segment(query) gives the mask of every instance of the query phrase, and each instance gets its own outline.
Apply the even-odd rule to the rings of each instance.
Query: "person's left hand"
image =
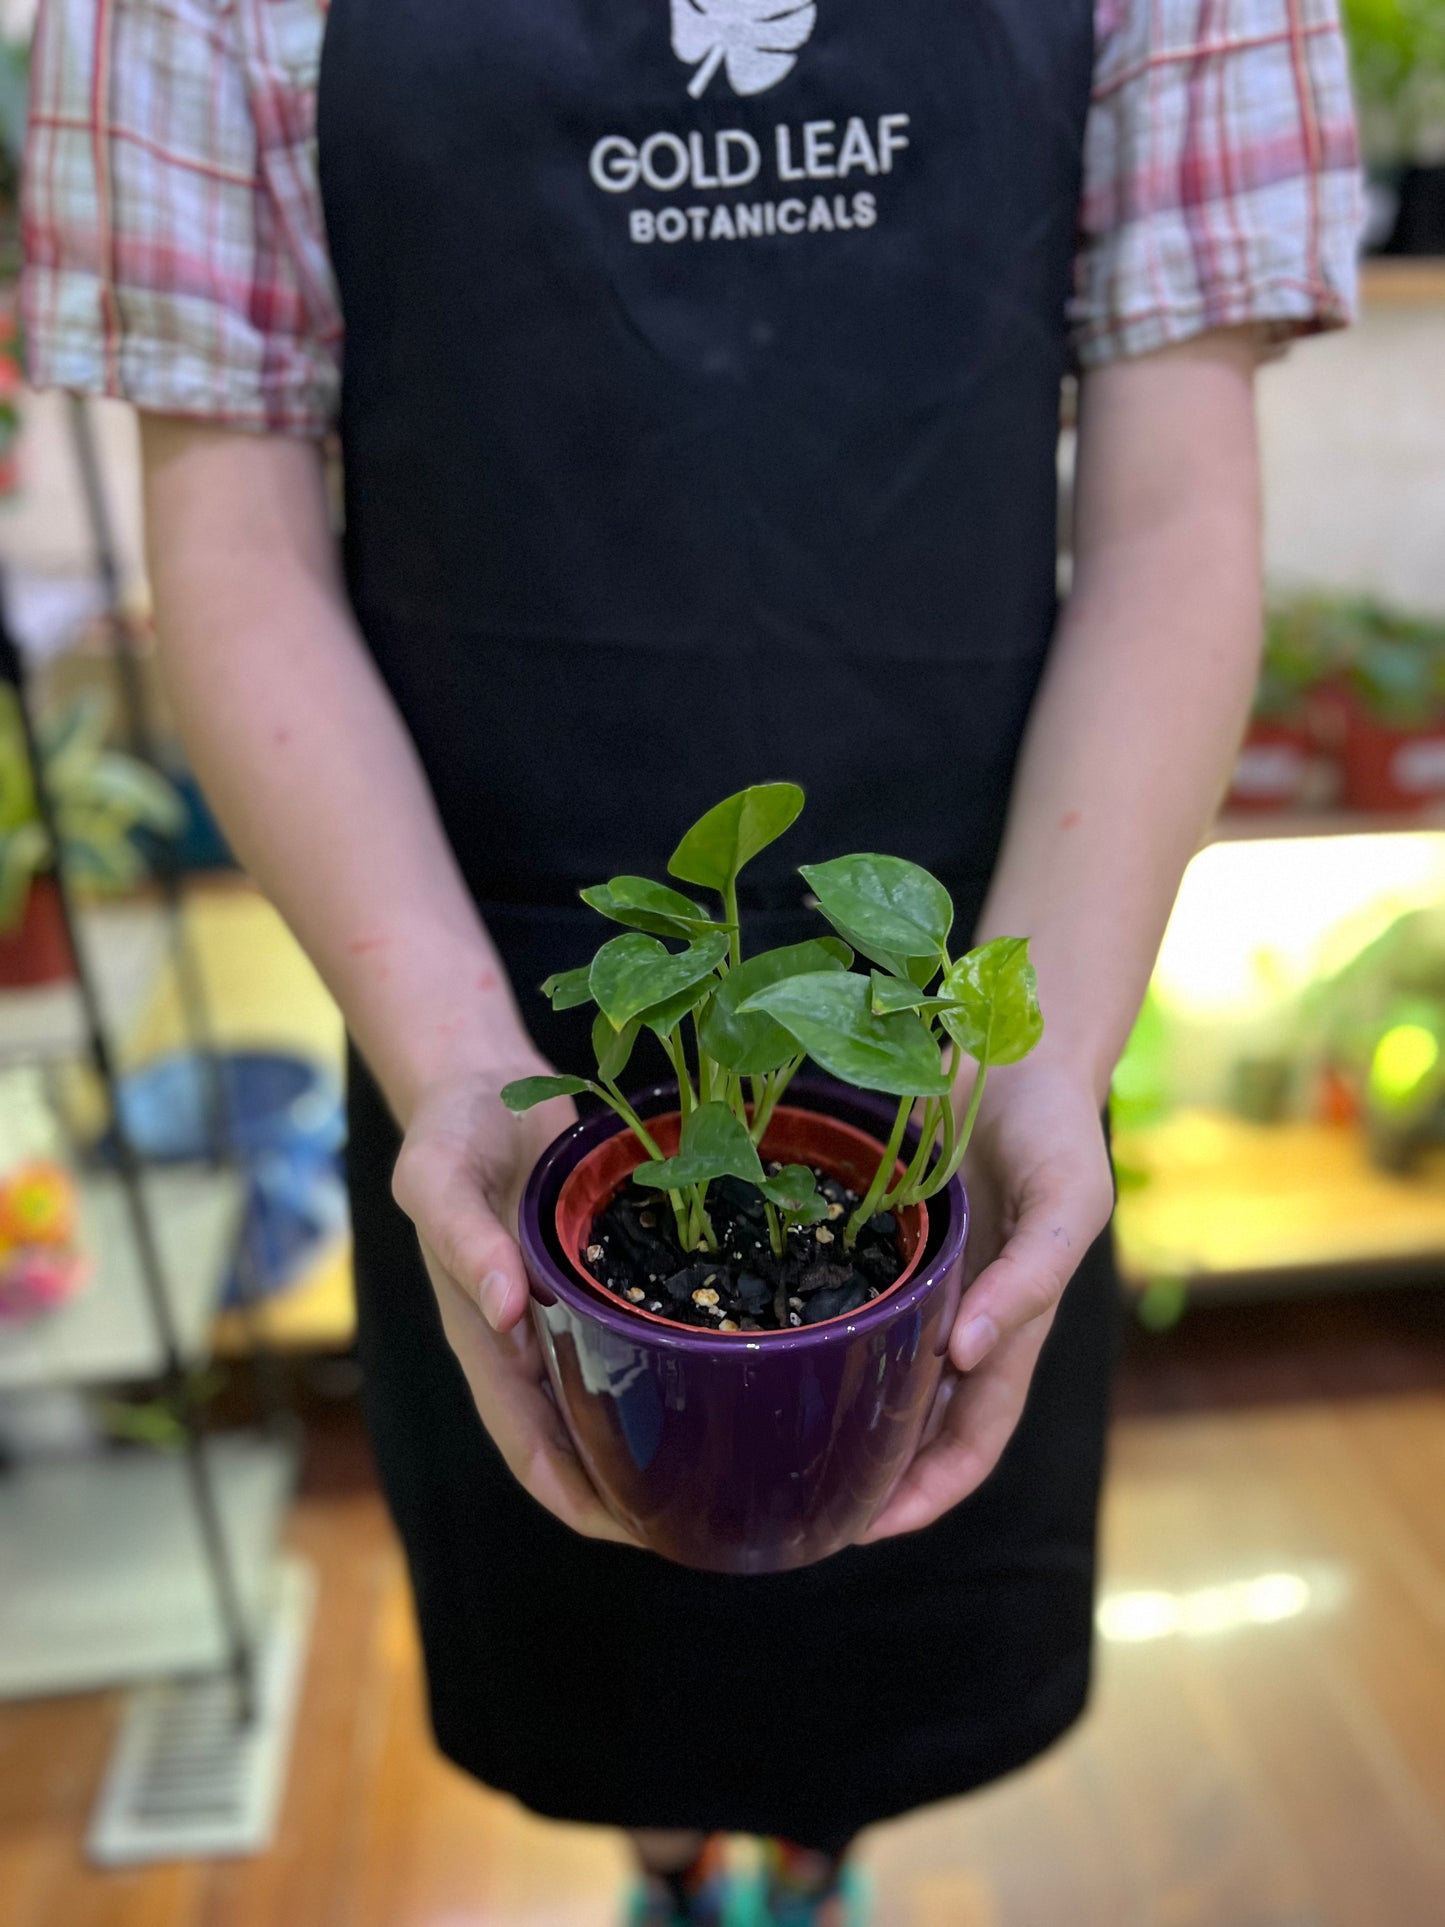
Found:
[[[920,1449],[883,1508],[858,1541],[864,1544],[926,1527],[973,1492],[991,1472],[1018,1424],[1037,1360],[1069,1278],[1111,1216],[1114,1186],[1097,1097],[1086,1077],[1042,1060],[1028,1060],[992,1074],[963,1171],[972,1210],[968,1265],[971,1278],[951,1334],[944,1380]]]

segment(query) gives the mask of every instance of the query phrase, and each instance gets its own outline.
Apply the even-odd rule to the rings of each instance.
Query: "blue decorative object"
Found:
[[[347,1209],[341,1155],[346,1133],[340,1082],[320,1066],[281,1052],[239,1051],[208,1059],[190,1051],[160,1057],[120,1080],[118,1095],[122,1122],[137,1150],[149,1160],[175,1162],[201,1161],[222,1152],[238,1157],[246,1168],[248,1182],[243,1249],[249,1261],[251,1289],[263,1296],[284,1290],[310,1264],[325,1243],[346,1229]],[[233,1304],[244,1297],[242,1281],[233,1273],[225,1300]]]

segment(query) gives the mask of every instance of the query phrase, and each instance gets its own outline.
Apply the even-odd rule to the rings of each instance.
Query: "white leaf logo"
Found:
[[[672,0],[672,44],[679,61],[698,68],[687,90],[694,99],[701,97],[723,63],[734,91],[740,95],[758,94],[780,83],[794,67],[797,53],[812,35],[818,14],[814,0],[687,0]]]

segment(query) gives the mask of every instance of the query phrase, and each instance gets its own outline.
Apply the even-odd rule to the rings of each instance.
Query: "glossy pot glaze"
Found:
[[[929,1205],[928,1238],[910,1279],[851,1316],[786,1333],[714,1334],[641,1318],[580,1276],[558,1245],[554,1220],[562,1185],[582,1158],[622,1128],[610,1111],[581,1123],[557,1139],[536,1167],[522,1202],[519,1236],[534,1288],[534,1317],[558,1401],[584,1465],[612,1513],[655,1553],[696,1568],[742,1574],[781,1571],[816,1562],[851,1542],[876,1514],[911,1459],[931,1407],[962,1285],[968,1206],[957,1179]],[[796,1080],[788,1101],[886,1136],[892,1106],[832,1084]],[[636,1100],[645,1117],[673,1108],[676,1093],[663,1087]]]

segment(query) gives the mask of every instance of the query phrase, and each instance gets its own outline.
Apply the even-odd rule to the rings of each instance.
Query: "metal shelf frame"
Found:
[[[73,987],[82,1017],[79,1038],[52,1040],[58,1045],[78,1043],[92,1065],[103,1091],[110,1130],[113,1202],[135,1255],[127,1283],[151,1329],[138,1348],[181,1426],[180,1483],[192,1513],[219,1637],[212,1644],[233,1684],[237,1719],[248,1724],[256,1715],[257,1624],[238,1565],[236,1534],[227,1531],[215,1457],[225,1441],[211,1441],[191,1383],[198,1356],[194,1320],[179,1309],[169,1278],[158,1209],[164,1194],[127,1130],[118,1097],[118,1073],[106,1010],[63,857],[55,806],[38,743],[26,663],[9,629],[0,574],[0,677],[15,687],[40,820],[55,854],[53,868],[73,964]],[[72,439],[131,749],[156,767],[155,737],[138,666],[135,634],[123,608],[115,538],[89,416],[84,401],[72,397],[69,413]],[[167,844],[155,865],[165,954],[174,973],[190,1047],[210,1070],[207,1108],[211,1169],[241,1185],[245,1175],[232,1149],[223,1082],[203,983],[184,918],[184,882],[173,851]],[[251,1348],[266,1430],[276,1436],[287,1429],[277,1363],[256,1331]],[[255,1275],[243,1240],[237,1263],[244,1288]],[[193,1649],[176,1653],[176,1671],[192,1670],[196,1662]]]

